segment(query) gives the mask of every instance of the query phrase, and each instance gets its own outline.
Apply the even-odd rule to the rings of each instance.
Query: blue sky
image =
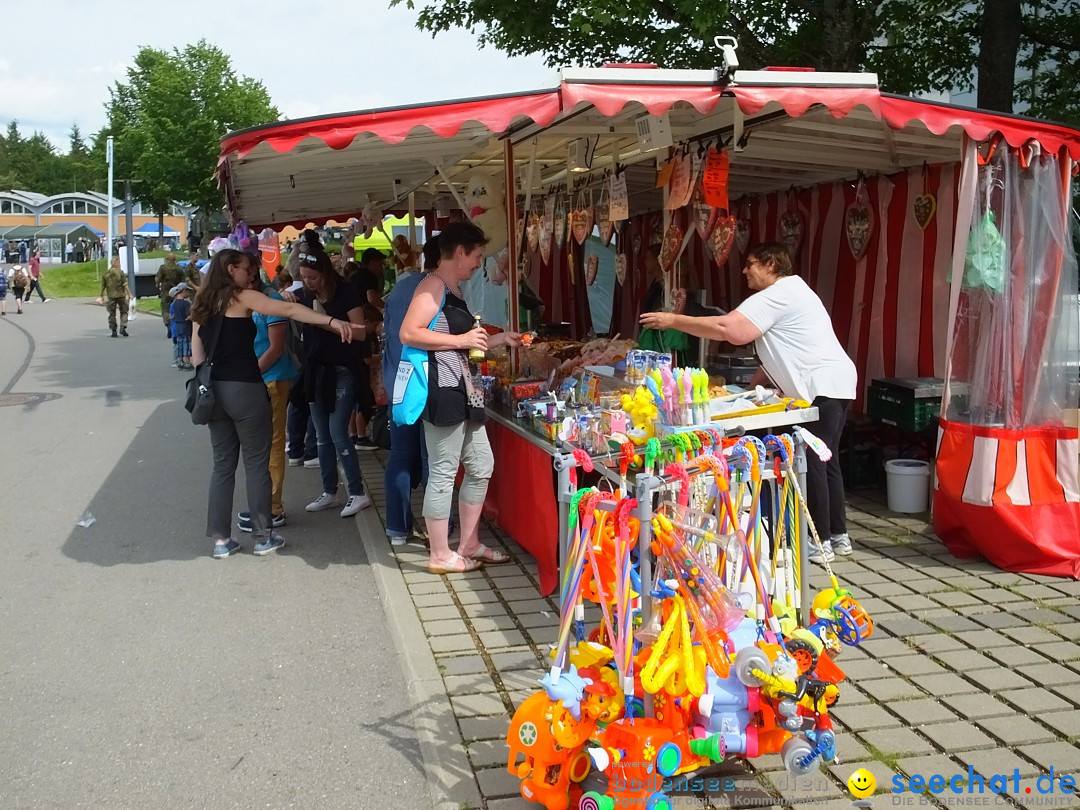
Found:
[[[4,36],[0,51],[0,126],[16,118],[24,135],[40,129],[64,152],[71,123],[77,122],[86,136],[103,126],[109,86],[121,78],[141,45],[170,49],[204,38],[231,54],[236,72],[262,80],[278,108],[290,118],[367,108],[531,89],[554,85],[555,71],[545,67],[539,57],[510,58],[492,49],[478,50],[473,34],[460,30],[435,37],[414,28],[418,12],[401,6],[389,9],[387,0],[352,0],[302,3],[271,0],[249,3],[221,0],[150,3],[127,0],[41,0],[31,3],[5,3]]]

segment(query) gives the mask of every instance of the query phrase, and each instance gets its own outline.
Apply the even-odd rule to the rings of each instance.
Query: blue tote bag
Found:
[[[429,385],[429,351],[403,344],[399,365],[394,383],[391,409],[394,422],[399,425],[408,425],[415,424],[422,414],[427,404]],[[432,331],[445,302],[445,289],[438,311],[428,327]]]

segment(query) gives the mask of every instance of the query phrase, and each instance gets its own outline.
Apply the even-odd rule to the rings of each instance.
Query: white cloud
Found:
[[[261,80],[282,113],[291,118],[411,103],[533,89],[554,84],[554,73],[537,57],[511,59],[493,49],[478,50],[475,36],[465,31],[448,32],[435,38],[414,28],[418,12],[401,6],[389,9],[389,0],[353,0],[343,3],[266,0],[257,4],[228,0],[194,0],[153,9],[136,0],[40,0],[34,3],[5,4],[6,31],[34,31],[35,35],[6,38],[0,63],[0,127],[17,118],[24,136],[41,129],[61,150],[67,148],[67,134],[74,121],[86,136],[103,127],[109,86],[122,77],[141,46],[175,49],[204,38],[230,53],[236,72]]]

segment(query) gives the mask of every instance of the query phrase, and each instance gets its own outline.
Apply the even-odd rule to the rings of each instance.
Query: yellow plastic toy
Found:
[[[687,609],[682,597],[677,594],[671,598],[673,606],[659,637],[640,676],[642,688],[653,695],[662,690],[676,697],[688,692],[694,697],[700,697],[705,691],[705,678],[706,654],[704,648],[692,645]],[[672,640],[676,630],[680,631],[678,639]]]

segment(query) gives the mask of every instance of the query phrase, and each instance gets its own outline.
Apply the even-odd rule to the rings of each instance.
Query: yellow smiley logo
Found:
[[[848,788],[851,794],[857,798],[865,798],[873,795],[876,789],[876,780],[873,774],[867,769],[861,768],[852,773],[847,781]]]

